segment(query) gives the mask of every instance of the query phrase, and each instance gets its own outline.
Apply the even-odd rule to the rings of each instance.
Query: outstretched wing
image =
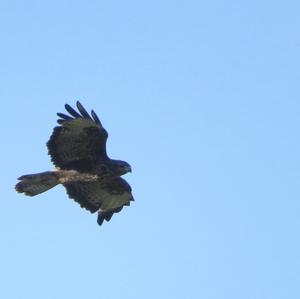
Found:
[[[70,198],[72,198],[81,205],[80,206],[88,210],[93,213],[98,211],[98,224],[101,225],[104,220],[109,221],[114,213],[117,213],[121,211],[124,205],[129,205],[133,198],[130,185],[123,179],[119,177],[115,177],[113,178],[109,178],[104,181],[90,182],[80,182],[65,184],[64,185]]]
[[[62,113],[56,113],[60,118],[58,122],[60,126],[55,127],[53,132],[47,144],[49,154],[50,154],[52,162],[58,167],[62,169],[73,169],[82,172],[90,172],[94,170],[97,162],[108,158],[106,152],[106,141],[108,136],[107,132],[103,127],[96,113],[92,109],[91,117],[78,100],[76,103],[79,113],[66,103],[65,107],[70,116]]]

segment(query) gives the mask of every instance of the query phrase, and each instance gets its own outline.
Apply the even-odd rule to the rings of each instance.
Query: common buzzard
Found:
[[[56,167],[56,170],[33,174],[24,175],[18,178],[21,181],[16,184],[15,188],[17,192],[24,193],[29,196],[34,196],[50,189],[59,184],[61,184],[65,187],[69,197],[74,199],[81,207],[86,209],[93,213],[98,211],[98,216],[97,221],[100,226],[104,220],[109,221],[114,213],[119,213],[126,204],[128,207],[133,199],[130,186],[121,176],[131,171],[131,166],[127,163],[123,161],[110,159],[106,152],[106,142],[108,135],[95,112],[92,110],[90,115],[78,100],[76,104],[79,112],[73,109],[70,105],[66,104],[65,108],[69,114],[57,113],[60,118],[57,121],[59,126],[55,127],[51,136],[47,143],[48,151],[52,161]]]

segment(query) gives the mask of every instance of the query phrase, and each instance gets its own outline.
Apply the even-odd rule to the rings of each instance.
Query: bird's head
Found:
[[[127,162],[119,160],[112,160],[113,170],[116,175],[120,176],[132,171],[131,167]]]

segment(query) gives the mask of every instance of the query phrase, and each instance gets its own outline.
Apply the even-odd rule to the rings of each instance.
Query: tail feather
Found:
[[[41,173],[24,175],[18,178],[21,181],[17,183],[15,187],[16,191],[20,193],[24,193],[29,196],[34,196],[50,189],[57,185],[59,183],[59,179],[57,173],[54,171],[46,171],[48,172],[43,172]]]

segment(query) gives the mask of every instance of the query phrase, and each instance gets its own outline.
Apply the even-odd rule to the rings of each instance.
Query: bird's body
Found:
[[[50,189],[58,184],[62,184],[66,188],[68,195],[81,205],[80,206],[88,210],[92,213],[98,211],[98,222],[101,226],[104,220],[109,221],[113,214],[118,212],[122,209],[124,205],[129,205],[133,199],[130,186],[121,176],[131,171],[130,165],[123,161],[110,159],[106,153],[106,142],[108,135],[95,112],[91,110],[91,117],[78,101],[77,106],[79,113],[67,104],[64,106],[71,116],[60,113],[58,113],[60,126],[55,127],[52,135],[47,143],[48,151],[57,170],[21,176],[20,181],[16,186],[16,190],[30,196],[34,196]]]

